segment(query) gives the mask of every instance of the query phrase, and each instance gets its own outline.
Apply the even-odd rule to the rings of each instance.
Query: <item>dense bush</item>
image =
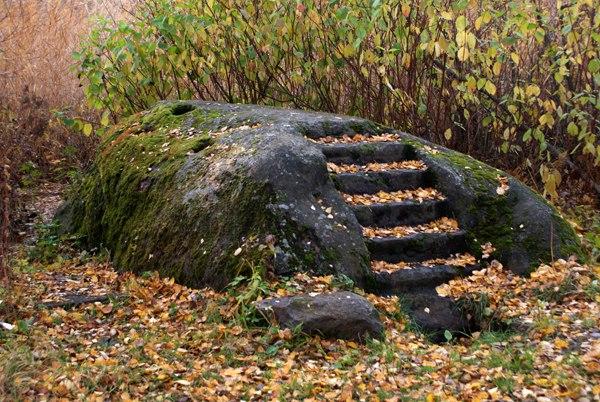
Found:
[[[555,195],[564,167],[577,171],[592,184],[599,179],[600,145],[598,140],[600,111],[600,0],[578,0],[563,2],[484,0],[478,2],[463,0],[328,0],[283,1],[201,0],[145,0],[128,22],[101,21],[76,56],[80,75],[87,80],[86,96],[95,107],[105,110],[104,124],[110,115],[117,116],[143,109],[160,98],[191,98],[286,105],[364,116],[405,130],[493,162],[526,178],[540,174],[548,193]]]

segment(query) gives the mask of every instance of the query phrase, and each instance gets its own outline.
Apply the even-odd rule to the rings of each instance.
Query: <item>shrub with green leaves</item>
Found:
[[[600,0],[579,0],[554,2],[482,0],[477,2],[465,0],[296,0],[247,2],[240,0],[144,0],[129,21],[101,20],[76,54],[80,76],[87,81],[85,93],[92,105],[105,111],[103,122],[107,126],[109,118],[148,108],[155,101],[168,98],[187,98],[281,105],[358,115],[394,126],[519,172],[522,177],[540,175],[548,194],[556,197],[564,165],[578,172],[592,184],[600,179],[600,145],[598,140],[600,112]]]

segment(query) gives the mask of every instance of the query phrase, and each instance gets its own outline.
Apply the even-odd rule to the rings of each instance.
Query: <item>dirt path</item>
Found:
[[[48,225],[52,220],[54,215],[62,202],[62,196],[66,187],[65,183],[47,182],[41,182],[34,187],[20,191],[19,197],[22,201],[20,208],[16,211],[12,211],[12,215],[10,216],[12,228],[14,232],[12,238],[5,248],[0,249],[0,253],[5,249],[3,259],[8,264],[18,256],[24,252],[26,248],[33,245],[37,240],[39,234],[37,229],[42,225]]]

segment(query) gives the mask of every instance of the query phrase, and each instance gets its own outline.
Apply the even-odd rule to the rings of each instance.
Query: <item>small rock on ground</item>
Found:
[[[281,326],[287,328],[295,328],[301,324],[303,332],[313,335],[319,335],[324,337],[351,340],[364,342],[368,336],[375,338],[383,338],[384,329],[377,311],[366,299],[354,293],[345,291],[321,294],[305,294],[287,297],[267,299],[257,303],[258,310],[269,319],[273,319]]]
[[[437,295],[434,290],[425,290],[418,292],[410,293],[406,295],[407,307],[409,314],[419,328],[429,336],[432,341],[437,342],[442,342],[445,338],[445,332],[448,331],[454,335],[470,333],[472,324],[468,319],[466,315],[458,306],[456,302],[449,298]]]

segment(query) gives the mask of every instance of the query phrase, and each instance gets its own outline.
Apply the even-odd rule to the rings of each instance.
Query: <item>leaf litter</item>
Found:
[[[27,368],[12,372],[9,384],[5,373],[0,372],[0,384],[24,400],[69,399],[94,400],[216,400],[395,400],[402,398],[433,400],[566,399],[598,399],[600,371],[600,295],[598,289],[599,268],[561,260],[549,265],[541,265],[528,279],[514,275],[495,262],[471,276],[438,287],[438,293],[459,299],[485,296],[496,319],[522,323],[520,332],[483,332],[442,345],[430,343],[424,335],[413,331],[397,297],[382,297],[360,292],[381,312],[387,339],[360,345],[353,342],[306,337],[287,328],[242,326],[236,318],[236,299],[234,293],[191,289],[150,272],[141,276],[115,272],[111,264],[94,260],[86,262],[68,261],[22,270],[16,275],[10,298],[3,295],[3,320],[14,329],[0,329],[0,361],[19,360],[19,353],[27,353]],[[268,282],[266,298],[312,292],[322,293],[346,286],[337,277],[299,274],[283,282]],[[108,303],[91,303],[68,309],[39,307],[39,300],[57,300],[67,293],[126,294],[128,298]],[[13,313],[7,313],[6,305],[13,305]]]
[[[424,170],[428,167],[421,160],[406,160],[405,161],[401,161],[385,163],[369,163],[365,165],[347,164],[337,164],[330,162],[327,163],[328,172],[336,173],[347,173],[370,172],[378,172],[396,170]]]
[[[436,189],[432,188],[418,188],[413,190],[402,190],[390,192],[380,191],[374,194],[348,194],[342,193],[343,198],[347,203],[355,205],[363,205],[382,204],[407,201],[415,201],[420,203],[426,200],[444,200],[445,198],[443,194]]]
[[[372,135],[357,134],[353,135],[331,136],[326,136],[316,139],[309,138],[309,140],[316,143],[325,144],[335,144],[346,143],[344,144],[363,142],[395,142],[401,140],[402,138],[399,134],[387,133],[382,134]]]
[[[398,226],[389,228],[381,227],[363,227],[363,235],[370,238],[402,237],[418,233],[451,233],[459,230],[459,225],[456,220],[447,217],[443,217],[434,221],[433,221],[418,225],[410,226]]]
[[[384,261],[372,261],[371,266],[372,270],[378,272],[392,272],[403,269],[412,269],[416,267],[432,267],[440,265],[446,265],[465,268],[465,267],[476,264],[477,262],[476,258],[472,255],[468,253],[459,254],[461,253],[445,258],[439,258],[427,260],[420,262],[402,262],[392,263]]]

